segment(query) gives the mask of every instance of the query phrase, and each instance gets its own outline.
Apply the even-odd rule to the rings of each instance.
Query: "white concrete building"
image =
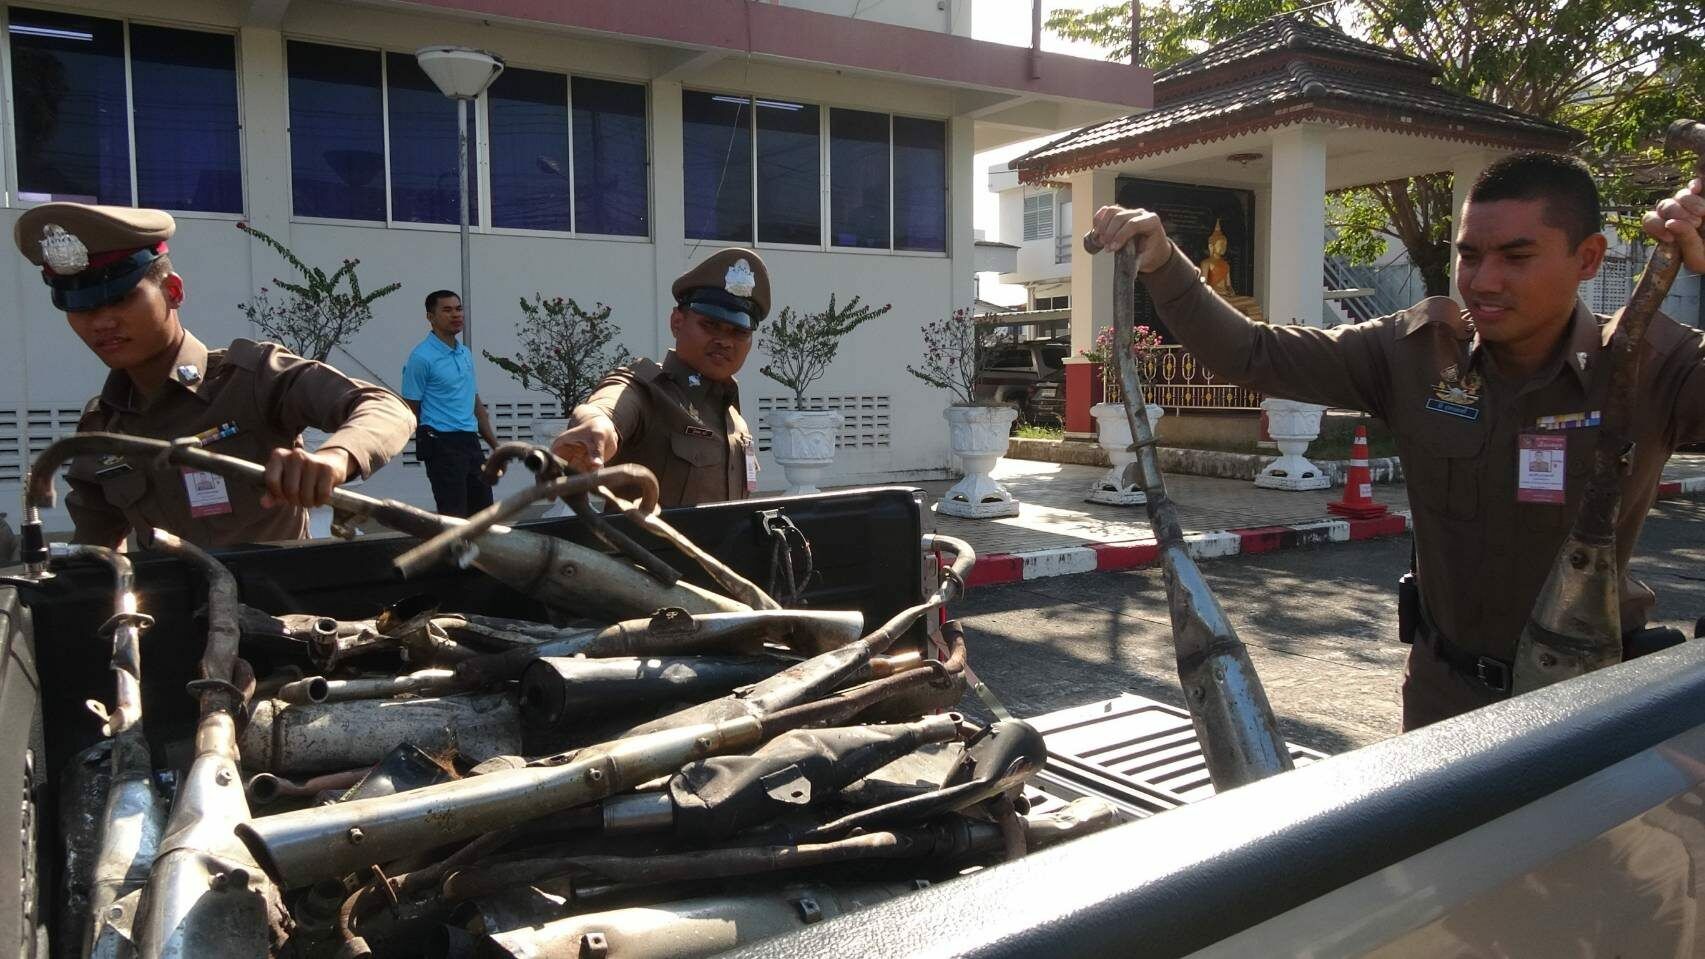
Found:
[[[245,219],[323,267],[357,256],[368,288],[398,280],[402,291],[376,302],[376,319],[331,361],[352,373],[396,386],[405,354],[426,334],[421,300],[428,291],[459,286],[454,109],[421,75],[412,52],[431,43],[471,45],[503,56],[508,68],[477,104],[471,329],[475,351],[513,352],[518,298],[539,293],[610,304],[633,353],[656,356],[666,349],[669,280],[722,244],[756,245],[771,268],[776,307],[816,308],[833,293],[895,304],[890,315],[853,335],[817,393],[847,413],[832,484],[940,476],[949,463],[941,395],[903,372],[925,322],[972,302],[974,152],[1148,108],[1149,70],[971,39],[971,0],[861,4],[848,0],[583,0],[548,5],[526,0],[159,0],[46,0],[3,7],[0,218],[9,226],[22,208],[51,198],[166,207],[180,222],[171,253],[188,286],[184,322],[211,346],[254,333],[236,307],[287,268],[235,225]],[[28,454],[71,428],[105,372],[64,326],[34,270],[15,254],[0,279],[0,504],[14,502]],[[552,404],[481,360],[479,385],[505,436],[524,436]],[[423,470],[404,457],[375,477],[372,492],[430,503]],[[742,406],[757,425],[786,391],[758,374],[758,353],[742,378]],[[762,489],[780,489],[782,472],[763,456]]]

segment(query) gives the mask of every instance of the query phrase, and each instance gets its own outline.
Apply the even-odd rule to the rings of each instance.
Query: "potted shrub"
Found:
[[[1147,501],[1138,477],[1127,475],[1127,469],[1137,457],[1131,447],[1134,441],[1122,399],[1114,330],[1110,326],[1098,333],[1093,350],[1080,351],[1081,355],[1100,366],[1103,401],[1092,406],[1090,411],[1096,422],[1098,444],[1106,451],[1111,463],[1110,469],[1094,483],[1085,498],[1089,502],[1116,505],[1140,505]],[[1133,332],[1130,361],[1140,364],[1137,368],[1145,382],[1153,377],[1152,352],[1163,343],[1159,334],[1146,326],[1137,326]],[[1144,402],[1151,429],[1164,414],[1164,408],[1150,402]]]
[[[333,351],[352,339],[372,317],[372,302],[401,288],[398,282],[364,293],[356,271],[360,259],[343,259],[340,268],[329,274],[302,261],[292,250],[268,234],[242,221],[236,227],[278,253],[301,276],[301,282],[291,282],[275,277],[272,282],[285,296],[275,302],[271,289],[263,287],[254,299],[238,305],[240,310],[270,340],[303,357],[325,362]]]
[[[584,310],[573,299],[560,297],[546,299],[536,293],[531,301],[524,297],[519,299],[522,316],[516,327],[520,347],[513,358],[482,351],[483,357],[518,380],[525,389],[547,394],[555,398],[559,415],[536,418],[532,426],[535,442],[548,445],[566,426],[568,414],[589,396],[607,371],[628,363],[634,358],[622,344],[612,343],[619,329],[610,319],[612,308],[599,302],[591,311]]]
[[[925,350],[921,367],[908,365],[907,371],[930,385],[950,391],[954,399],[943,414],[949,425],[950,447],[961,463],[965,477],[943,495],[936,508],[940,512],[961,517],[984,518],[1017,515],[1020,505],[1008,490],[988,474],[1006,451],[1011,427],[1019,411],[1010,405],[978,402],[976,382],[991,355],[990,344],[983,344],[970,311],[962,308],[947,318],[930,322],[923,327]]]
[[[832,463],[842,416],[838,411],[809,407],[806,395],[811,384],[823,376],[837,354],[841,339],[857,327],[890,311],[891,304],[879,308],[863,305],[857,295],[839,307],[832,293],[826,309],[815,313],[796,312],[789,306],[760,328],[760,342],[771,361],[759,369],[762,374],[792,390],[794,409],[771,414],[771,452],[788,479],[787,495],[817,492],[816,482]]]

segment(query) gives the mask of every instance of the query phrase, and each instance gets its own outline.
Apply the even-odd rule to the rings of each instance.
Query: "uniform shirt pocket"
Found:
[[[1487,438],[1484,428],[1451,431],[1426,437],[1419,441],[1413,463],[1405,463],[1411,492],[1425,507],[1436,513],[1455,520],[1475,520],[1481,512],[1482,484],[1485,468],[1484,455]]]
[[[674,456],[697,468],[707,468],[719,466],[722,461],[724,451],[722,447],[723,440],[715,436],[694,436],[683,433],[677,433],[671,437],[671,449]]]
[[[103,497],[110,506],[127,511],[132,509],[148,494],[148,477],[143,470],[133,467],[97,480],[101,488]]]

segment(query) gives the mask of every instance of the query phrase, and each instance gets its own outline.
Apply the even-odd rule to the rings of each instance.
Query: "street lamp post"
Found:
[[[488,52],[458,46],[434,45],[416,51],[417,63],[443,94],[456,101],[458,113],[458,175],[460,195],[459,211],[461,275],[460,297],[464,311],[463,341],[472,350],[471,262],[469,228],[470,190],[468,164],[468,103],[478,98],[505,68],[501,58]]]

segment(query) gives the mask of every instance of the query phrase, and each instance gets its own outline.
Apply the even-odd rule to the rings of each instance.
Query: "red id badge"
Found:
[[[1523,432],[1518,438],[1517,481],[1516,501],[1527,503],[1562,504],[1566,502],[1566,436],[1560,433]]]

